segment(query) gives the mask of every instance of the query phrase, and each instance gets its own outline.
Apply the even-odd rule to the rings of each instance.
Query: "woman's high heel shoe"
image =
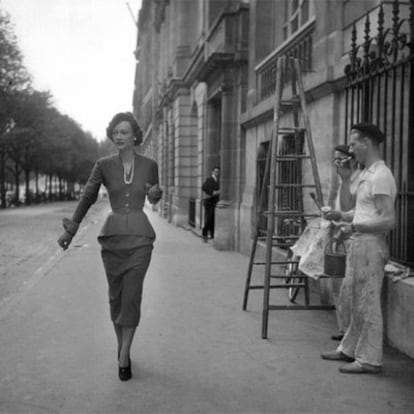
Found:
[[[131,364],[129,360],[129,365],[126,367],[119,367],[119,379],[122,381],[128,381],[132,376],[131,368]]]

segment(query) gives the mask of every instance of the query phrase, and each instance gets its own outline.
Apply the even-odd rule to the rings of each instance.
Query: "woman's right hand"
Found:
[[[69,246],[72,240],[73,236],[73,235],[66,231],[59,237],[58,241],[59,246],[64,250],[66,250]]]

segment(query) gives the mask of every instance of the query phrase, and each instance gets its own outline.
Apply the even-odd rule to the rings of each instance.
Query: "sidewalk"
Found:
[[[215,251],[210,244],[205,244],[191,232],[176,228],[151,211],[146,210],[158,234],[153,259],[145,281],[142,321],[137,333],[132,354],[133,379],[125,384],[117,378],[116,343],[109,316],[105,278],[96,237],[103,222],[94,222],[74,240],[74,246],[64,253],[56,254],[20,295],[6,308],[0,307],[1,338],[0,343],[0,413],[231,413],[411,413],[414,406],[414,361],[387,349],[384,364],[384,373],[377,376],[339,374],[339,363],[320,360],[320,352],[334,348],[336,344],[329,339],[336,329],[334,313],[326,311],[272,311],[269,320],[269,340],[260,338],[262,291],[250,292],[248,312],[241,311],[244,284],[248,258],[236,253]],[[272,302],[286,299],[286,292],[272,292]]]

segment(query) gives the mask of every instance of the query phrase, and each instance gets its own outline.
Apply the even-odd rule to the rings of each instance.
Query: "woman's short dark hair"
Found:
[[[141,145],[143,137],[142,131],[137,122],[134,116],[131,112],[122,112],[116,114],[112,119],[106,129],[106,134],[109,139],[113,142],[113,131],[116,126],[121,122],[125,121],[130,123],[131,127],[132,127],[133,133],[136,139],[134,142],[135,145]]]

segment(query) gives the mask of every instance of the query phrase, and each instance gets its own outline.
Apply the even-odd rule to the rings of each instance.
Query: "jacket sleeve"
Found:
[[[202,191],[206,193],[207,195],[212,196],[213,194],[213,189],[210,181],[208,177],[204,182],[202,186]]]
[[[96,202],[99,192],[100,187],[103,182],[102,166],[99,161],[97,161],[85,186],[85,188],[73,215],[72,221],[78,224],[80,223],[86,214],[92,204]]]
[[[158,164],[154,161],[150,164],[149,179],[148,185],[151,186],[148,190],[147,194],[148,200],[151,204],[156,204],[161,200],[162,196],[162,190],[158,187],[159,183],[158,170]],[[150,188],[154,186],[156,186],[156,188]]]
[[[152,181],[151,184],[154,185],[158,185],[159,183],[159,179],[158,166],[156,162],[153,162],[152,165],[151,177]]]

